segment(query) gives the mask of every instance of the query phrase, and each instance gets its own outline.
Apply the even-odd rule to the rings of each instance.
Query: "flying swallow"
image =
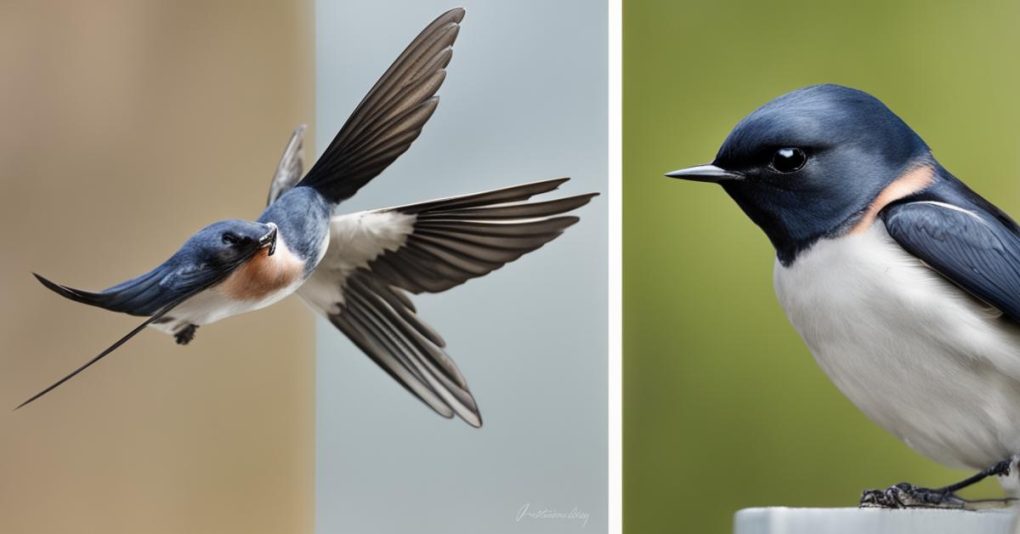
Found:
[[[863,506],[969,506],[955,491],[994,474],[1016,498],[1016,455],[1020,454],[1020,266],[1020,229],[1009,216],[966,186],[939,163],[919,135],[875,97],[861,91],[834,85],[819,85],[800,89],[772,100],[737,123],[711,163],[667,173],[673,178],[718,183],[767,236],[775,248],[774,286],[782,307],[820,365],[837,387],[871,419],[922,454],[947,466],[975,468],[981,472],[959,483],[933,490],[905,483],[863,493]]]
[[[21,404],[19,408],[43,396],[113,351],[148,325],[172,335],[180,345],[192,342],[197,328],[230,316],[266,307],[295,292],[409,391],[445,418],[456,415],[472,426],[481,426],[480,412],[463,375],[444,350],[445,341],[419,318],[406,293],[439,292],[484,275],[554,239],[579,218],[562,214],[585,205],[596,193],[530,203],[529,198],[555,190],[569,178],[542,181],[485,192],[391,208],[334,216],[334,208],[359,190],[409,148],[435,110],[464,10],[455,8],[440,16],[420,33],[373,86],[308,173],[303,176],[301,154],[304,126],[294,131],[271,184],[267,208],[256,221],[227,220],[202,228],[165,262],[149,272],[100,292],[81,291],[36,276],[46,287],[71,300],[146,318],[143,323],[85,364]]]

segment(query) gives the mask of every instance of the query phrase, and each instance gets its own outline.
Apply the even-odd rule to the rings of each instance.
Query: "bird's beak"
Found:
[[[673,171],[665,174],[668,177],[694,181],[717,183],[732,180],[740,180],[745,179],[743,175],[739,173],[726,170],[711,164],[706,164]]]
[[[259,249],[268,247],[268,256],[274,255],[276,246],[278,229],[274,223],[267,223],[271,228],[268,233],[259,239]]]

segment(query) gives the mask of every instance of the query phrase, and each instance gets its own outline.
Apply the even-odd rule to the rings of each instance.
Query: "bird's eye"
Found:
[[[223,233],[221,238],[223,243],[229,245],[236,245],[239,241],[239,237],[233,233],[227,232],[228,233]]]
[[[772,158],[771,167],[781,173],[791,173],[800,170],[805,164],[807,160],[807,156],[804,151],[799,148],[781,148],[776,151]]]

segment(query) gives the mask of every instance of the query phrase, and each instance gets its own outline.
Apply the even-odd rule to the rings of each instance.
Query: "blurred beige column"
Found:
[[[144,271],[164,260],[197,228],[224,217],[254,218],[260,212],[275,163],[294,125],[313,118],[313,29],[311,1],[53,1],[5,0],[0,7],[0,287],[0,533],[301,533],[313,531],[314,451],[314,365],[312,316],[295,300],[201,329],[191,346],[177,347],[171,338],[150,330],[38,403],[13,413],[10,408],[96,353],[138,323],[137,319],[63,301],[37,284],[29,274],[34,270],[75,286],[98,289]]]

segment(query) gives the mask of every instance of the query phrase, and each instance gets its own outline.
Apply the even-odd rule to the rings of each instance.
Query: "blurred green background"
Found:
[[[773,252],[766,238],[717,186],[672,181],[662,176],[665,171],[710,161],[725,136],[738,119],[773,97],[805,85],[829,81],[860,88],[879,97],[923,136],[944,166],[1008,212],[1020,216],[1018,137],[1020,127],[1019,2],[795,2],[626,0],[624,7],[624,518],[626,533],[729,532],[734,511],[749,506],[855,506],[860,490],[905,481],[938,487],[971,473],[946,469],[920,456],[867,419],[831,385],[787,321],[772,291]],[[998,484],[988,481],[967,495],[998,496]]]

